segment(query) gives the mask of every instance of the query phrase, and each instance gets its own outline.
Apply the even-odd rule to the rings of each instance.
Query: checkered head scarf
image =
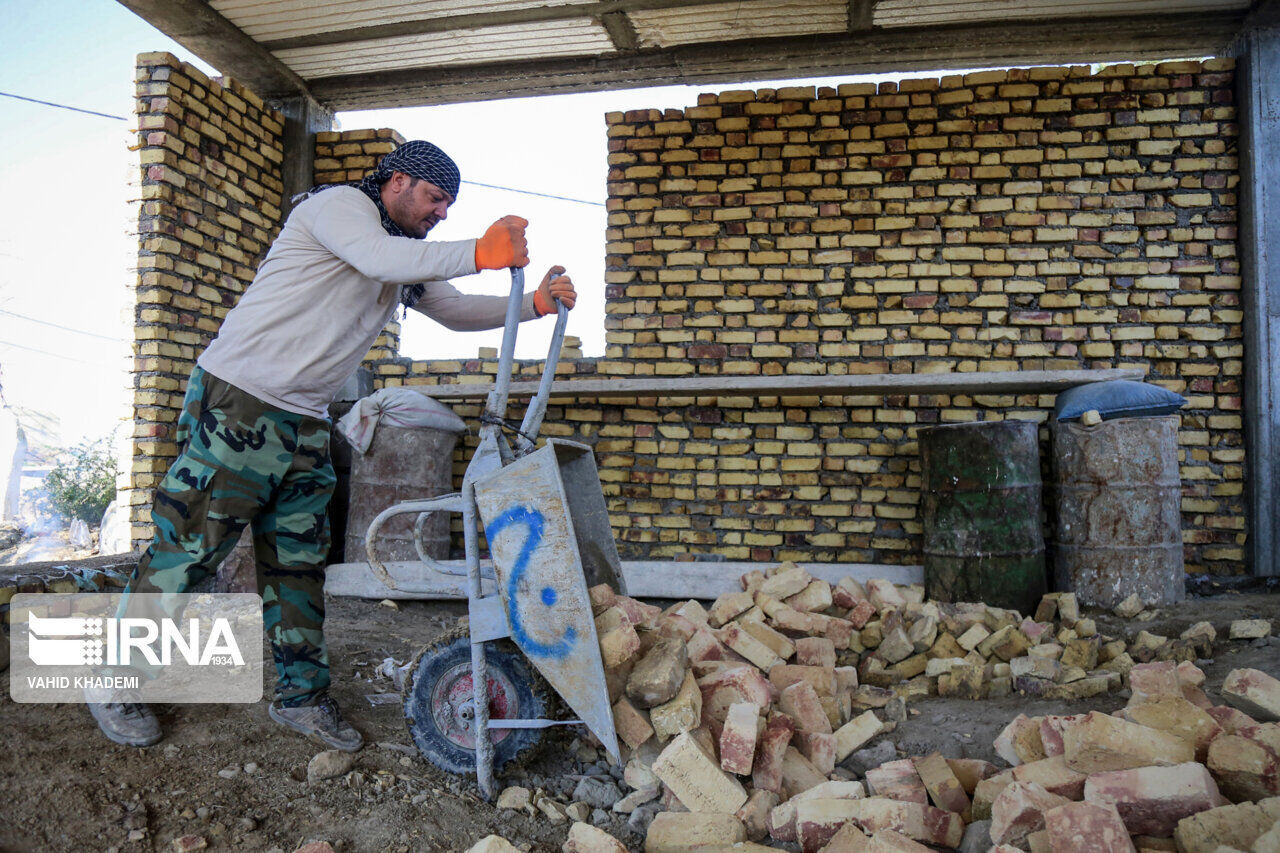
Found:
[[[438,147],[427,141],[415,140],[405,143],[386,155],[373,170],[360,181],[353,184],[333,184],[314,187],[311,194],[336,186],[349,185],[360,190],[373,201],[378,210],[383,228],[391,236],[411,238],[390,217],[381,199],[381,188],[396,170],[417,179],[425,180],[446,192],[456,201],[460,186],[460,172],[454,161]],[[426,290],[423,284],[402,286],[401,302],[407,309],[417,302]]]

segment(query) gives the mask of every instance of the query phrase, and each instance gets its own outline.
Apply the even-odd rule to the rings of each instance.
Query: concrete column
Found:
[[[1237,77],[1240,165],[1240,244],[1245,328],[1246,479],[1248,487],[1247,552],[1252,573],[1261,576],[1280,575],[1280,345],[1280,27],[1273,18],[1245,30],[1238,41]]]
[[[285,115],[284,146],[284,159],[281,167],[283,187],[282,210],[286,219],[293,206],[291,200],[294,195],[304,192],[314,185],[315,134],[333,129],[334,113],[305,94],[273,102],[274,106]]]

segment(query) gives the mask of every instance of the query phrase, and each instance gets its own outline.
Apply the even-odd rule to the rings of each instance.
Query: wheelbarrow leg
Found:
[[[494,794],[493,762],[494,753],[489,726],[487,663],[483,641],[478,641],[473,632],[471,648],[477,782],[482,795],[487,801],[492,801]],[[468,596],[471,601],[478,601],[482,596],[481,576],[479,558],[478,527],[479,520],[475,500],[474,487],[470,481],[463,481],[463,505],[464,537],[468,576]]]

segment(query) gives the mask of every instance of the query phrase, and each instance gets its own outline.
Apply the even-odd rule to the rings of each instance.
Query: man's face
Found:
[[[437,224],[447,218],[447,212],[454,199],[444,190],[425,180],[415,179],[401,172],[393,172],[392,176],[382,187],[382,199],[390,217],[407,235],[421,239]]]

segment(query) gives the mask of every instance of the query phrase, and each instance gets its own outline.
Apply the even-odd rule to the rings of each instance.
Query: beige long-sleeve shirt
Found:
[[[473,241],[429,242],[388,235],[381,225],[377,206],[354,187],[337,187],[310,196],[293,210],[250,285],[224,320],[217,336],[197,361],[204,370],[270,404],[292,412],[323,418],[334,395],[352,373],[397,309],[401,285],[426,282],[426,292],[414,307],[451,330],[472,331],[503,326],[507,298],[459,293],[446,279],[475,273]],[[535,318],[531,292],[525,294],[521,321]]]

